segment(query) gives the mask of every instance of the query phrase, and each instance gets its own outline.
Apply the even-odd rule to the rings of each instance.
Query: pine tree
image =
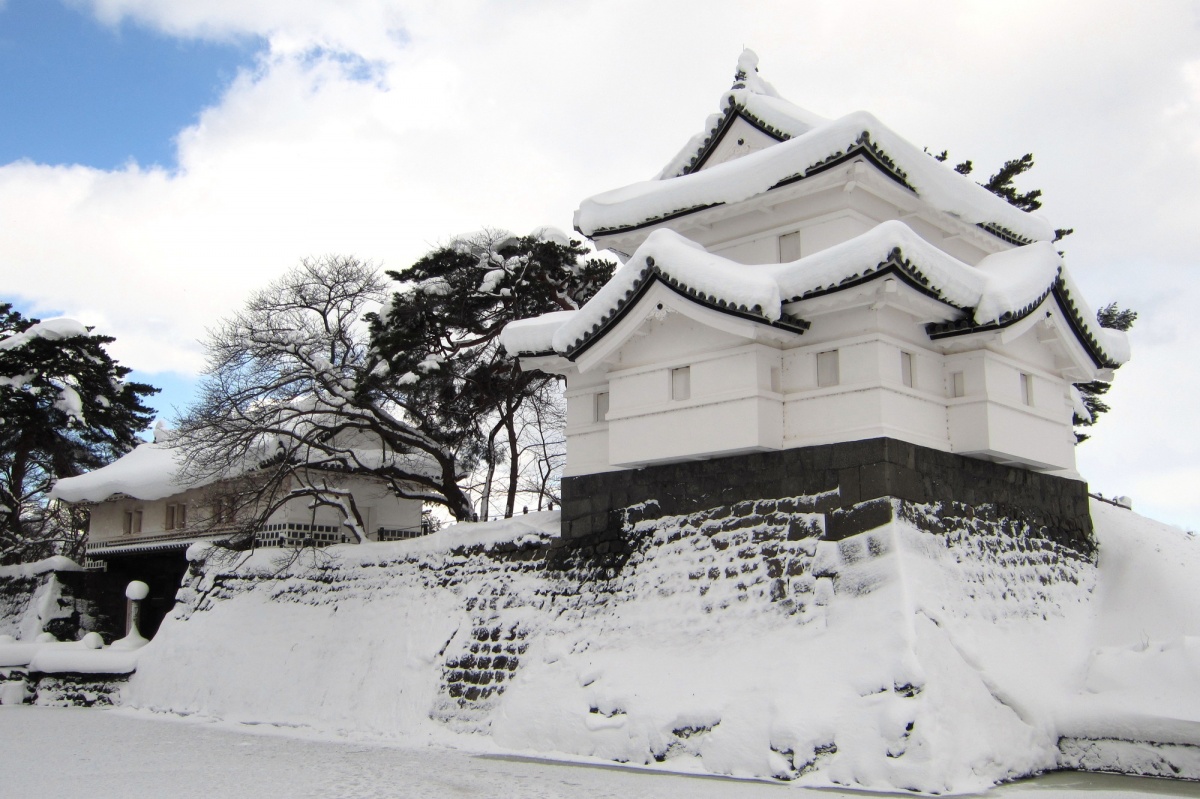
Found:
[[[0,305],[0,562],[33,559],[79,546],[81,520],[46,496],[55,480],[103,466],[139,444],[136,434],[150,424],[154,412],[141,401],[158,390],[146,384],[124,382],[130,370],[114,361],[104,347],[115,339],[97,334],[70,319],[39,320],[25,317],[6,302]]]
[[[1087,412],[1087,416],[1075,415],[1074,421],[1075,427],[1089,427],[1095,424],[1100,415],[1110,410],[1110,406],[1101,399],[1111,387],[1110,383],[1099,381],[1092,381],[1075,385],[1080,394]],[[1131,329],[1138,316],[1136,311],[1120,308],[1114,301],[1097,311],[1097,321],[1100,326],[1125,332]],[[1076,442],[1081,443],[1091,437],[1088,434],[1076,431]]]
[[[576,242],[565,243],[538,236],[519,237],[490,230],[431,252],[407,270],[389,273],[400,285],[387,310],[372,320],[373,349],[387,366],[374,370],[373,389],[405,396],[405,401],[428,409],[433,430],[457,447],[463,467],[482,467],[480,486],[485,514],[494,484],[505,484],[505,516],[513,516],[521,466],[520,416],[531,397],[558,378],[537,372],[525,372],[499,344],[499,333],[508,322],[554,311],[578,309],[606,283],[615,267],[610,262],[585,258],[587,251]],[[508,471],[502,479],[496,475],[496,468],[507,461]]]

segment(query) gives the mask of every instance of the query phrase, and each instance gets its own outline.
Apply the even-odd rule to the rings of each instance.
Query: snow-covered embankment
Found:
[[[627,524],[629,546],[617,552],[573,549],[557,539],[557,514],[530,515],[510,522],[454,527],[420,540],[331,549],[328,558],[282,565],[277,551],[230,558],[197,548],[198,568],[180,595],[184,600],[141,656],[127,699],[143,708],[415,741],[452,739],[464,745],[823,784],[940,792],[973,790],[1061,764],[1119,769],[1122,745],[1186,772],[1200,735],[1200,704],[1193,689],[1200,625],[1191,614],[1200,594],[1186,577],[1200,566],[1200,549],[1191,537],[1122,509],[1095,506],[1100,561],[980,510],[896,504],[896,521],[841,542],[822,540],[824,516],[811,512],[814,499],[798,496],[668,518],[634,511]],[[1145,740],[1182,746],[1151,753]]]

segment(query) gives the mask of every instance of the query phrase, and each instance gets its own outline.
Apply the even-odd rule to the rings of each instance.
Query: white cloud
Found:
[[[223,40],[245,36],[266,37],[275,52],[298,52],[317,47],[356,53],[369,58],[387,58],[404,37],[403,4],[381,0],[255,0],[203,0],[68,0],[78,7],[90,11],[102,22],[114,26],[131,21],[178,37]]]
[[[1039,164],[1025,184],[1044,188],[1050,220],[1079,231],[1064,243],[1074,275],[1095,305],[1114,298],[1143,311],[1134,335],[1135,362],[1121,372],[1107,416],[1081,454],[1085,471],[1107,492],[1135,493],[1179,479],[1195,461],[1197,435],[1184,424],[1197,387],[1188,338],[1200,279],[1194,268],[1200,200],[1200,42],[1193,4],[1179,0],[1132,7],[1116,2],[932,2],[914,6],[884,2],[775,2],[750,6],[718,0],[684,2],[420,2],[284,0],[80,0],[81,5],[111,24],[131,22],[188,38],[265,37],[271,50],[178,138],[179,169],[54,167],[21,162],[0,167],[0,265],[5,293],[82,316],[116,337],[120,360],[145,371],[196,370],[203,327],[304,255],[351,252],[398,269],[455,232],[494,225],[523,231],[547,222],[567,229],[579,199],[653,174],[712,113],[743,45],[758,50],[764,75],[791,99],[829,116],[865,107],[916,143],[974,159],[984,176],[1003,160],[1032,150]],[[1177,510],[1200,520],[1200,508]]]

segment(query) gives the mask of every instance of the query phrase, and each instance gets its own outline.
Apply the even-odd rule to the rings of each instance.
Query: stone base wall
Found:
[[[1200,747],[1195,744],[1098,738],[1061,737],[1058,743],[1060,768],[1067,770],[1109,772],[1138,776],[1200,781]]]
[[[119,705],[122,692],[130,675],[95,674],[49,674],[31,673],[21,668],[0,669],[0,705],[13,705],[26,704],[50,707],[108,707]]]
[[[892,439],[883,438],[698,461],[691,461],[564,478],[562,482],[563,539],[619,543],[626,512],[666,516],[684,514],[716,506],[732,507],[735,516],[752,509],[756,501],[804,495],[817,496],[817,510],[826,514],[826,539],[839,540],[881,525],[891,518],[892,504],[878,500],[893,498],[913,503],[966,506],[994,518],[1007,518],[1045,531],[1055,542],[1089,555],[1095,552],[1086,483],[935,450]]]
[[[49,571],[35,576],[0,577],[0,634],[12,635],[17,638],[31,640],[40,633],[49,632],[60,640],[75,640],[87,631],[102,628],[102,619],[90,593],[84,585],[88,573],[73,571]]]
[[[740,774],[821,782],[839,763],[868,761],[909,790],[967,789],[1032,773],[1055,762],[1044,752],[1036,760],[997,761],[992,754],[1025,729],[1016,715],[999,706],[961,655],[942,661],[936,643],[954,630],[940,628],[900,598],[908,593],[971,629],[991,631],[1000,619],[1051,625],[1088,598],[1096,571],[1089,555],[1049,540],[1047,530],[960,503],[922,504],[883,498],[840,509],[824,494],[728,501],[673,515],[649,500],[614,511],[618,526],[568,538],[516,528],[511,539],[475,539],[461,546],[349,547],[338,556],[281,563],[273,551],[233,557],[213,550],[187,575],[175,615],[141,657],[127,696],[134,706],[216,715],[235,707],[240,718],[342,729],[356,717],[375,734],[427,736],[429,723],[456,733],[493,736],[498,745],[588,756],[648,765],[680,758],[720,774],[749,757]],[[831,542],[826,525],[829,519],[859,523],[882,517],[884,526]],[[917,564],[961,574],[961,581],[921,583]],[[978,701],[968,713],[946,695],[970,684]],[[978,762],[942,740],[948,729],[981,753]],[[871,672],[855,690],[838,691],[842,673]],[[750,727],[763,748],[750,756],[737,743]],[[776,712],[738,712],[760,700],[768,690]],[[961,784],[946,777],[947,757],[961,773]],[[230,646],[232,642],[254,629],[253,646]],[[995,765],[982,778],[972,771],[980,761]],[[678,684],[695,679],[696,689],[673,693]],[[181,673],[207,687],[191,691]]]

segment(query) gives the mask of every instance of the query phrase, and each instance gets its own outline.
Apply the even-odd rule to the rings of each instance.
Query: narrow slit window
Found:
[[[1033,379],[1031,375],[1022,372],[1020,375],[1020,385],[1021,399],[1024,405],[1030,406],[1034,406],[1033,385]]]
[[[164,529],[168,530],[172,530],[176,528],[176,513],[178,506],[175,504],[168,504],[166,507],[166,515]]]
[[[779,263],[786,263],[795,261],[801,258],[801,243],[800,239],[801,235],[799,231],[796,231],[779,236],[778,240],[779,254]]]
[[[903,385],[910,388],[914,388],[913,356],[911,353],[902,351],[900,354],[901,378]]]
[[[674,400],[686,400],[690,398],[690,367],[679,367],[671,370],[671,398]]]
[[[951,389],[951,396],[956,398],[965,396],[965,387],[964,372],[953,372],[950,377]]]
[[[594,422],[605,422],[609,409],[609,392],[599,392],[595,394],[594,407]]]
[[[136,510],[132,512],[131,519],[131,533],[138,534],[142,532],[143,510]]]
[[[818,353],[816,357],[817,373],[817,387],[826,387],[839,385],[840,379],[839,350]]]
[[[126,536],[133,532],[133,519],[134,515],[132,511],[126,511],[124,514],[123,528],[123,532]]]

